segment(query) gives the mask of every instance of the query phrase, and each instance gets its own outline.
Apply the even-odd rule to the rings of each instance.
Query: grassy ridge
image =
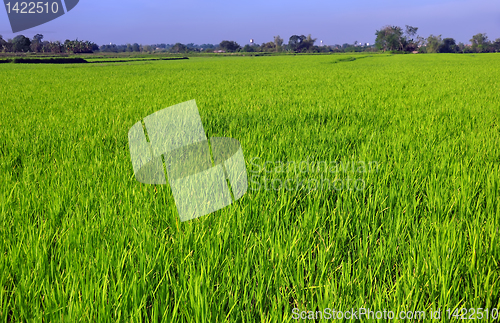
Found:
[[[441,55],[380,55],[353,60],[335,56],[313,56],[194,58],[179,61],[139,63],[125,66],[77,65],[1,65],[0,132],[0,233],[2,239],[0,265],[0,317],[4,321],[158,321],[199,322],[222,321],[292,321],[292,310],[370,308],[374,310],[424,310],[460,307],[473,308],[500,307],[499,195],[500,135],[498,76],[500,70],[499,55]],[[168,186],[143,185],[134,180],[126,133],[134,123],[157,110],[195,98],[208,136],[228,136],[242,143],[250,181],[248,194],[231,206],[204,217],[181,224]],[[322,175],[330,180],[362,179],[363,189],[266,189],[263,182],[320,179]],[[279,162],[340,165],[342,171],[281,171]],[[361,163],[376,162],[377,168],[359,173]]]

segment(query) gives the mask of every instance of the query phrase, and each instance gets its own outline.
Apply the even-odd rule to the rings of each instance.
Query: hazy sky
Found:
[[[287,41],[292,34],[309,34],[328,45],[358,42],[374,43],[376,30],[385,25],[412,26],[419,27],[418,35],[426,37],[432,34],[453,38],[467,44],[471,36],[479,32],[486,33],[490,39],[500,38],[500,0],[412,0],[355,0],[343,1],[309,0],[305,1],[289,0],[237,0],[178,0],[174,1],[146,0],[80,0],[79,4],[71,11],[63,16],[45,24],[16,34],[12,33],[5,10],[0,9],[0,33],[6,39],[22,34],[30,38],[37,33],[43,34],[46,40],[60,40],[71,39],[90,40],[100,45],[108,43],[122,44],[135,42],[145,44],[168,43],[212,43],[217,44],[223,40],[235,40],[241,45],[248,44],[250,37],[259,43],[271,41],[274,35],[279,35]]]

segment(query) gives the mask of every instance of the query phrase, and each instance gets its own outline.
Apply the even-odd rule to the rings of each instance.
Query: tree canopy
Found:
[[[307,37],[303,35],[297,36],[299,35],[293,35],[289,38],[289,42],[288,45],[289,49],[295,52],[307,52],[311,50],[314,45],[314,44],[317,39],[313,39],[310,33]]]
[[[426,48],[428,53],[437,53],[442,43],[441,35],[435,36],[431,34],[427,39],[426,42]]]
[[[17,35],[12,41],[13,46],[13,50],[16,52],[27,52],[30,50],[30,46],[31,42],[28,38],[23,35]]]
[[[240,49],[241,48],[239,44],[234,41],[223,40],[219,45],[220,48],[228,52],[234,52]]]
[[[383,27],[375,32],[376,38],[375,45],[379,50],[390,51],[413,51],[417,49],[420,45],[420,39],[417,35],[418,27],[406,25],[405,32],[401,27],[397,26],[388,26]]]

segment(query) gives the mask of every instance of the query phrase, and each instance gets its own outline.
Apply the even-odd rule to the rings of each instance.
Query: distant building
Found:
[[[224,53],[227,51],[221,50],[215,50],[214,53]]]

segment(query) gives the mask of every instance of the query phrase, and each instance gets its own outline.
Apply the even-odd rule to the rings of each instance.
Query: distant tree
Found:
[[[62,53],[64,50],[64,46],[58,41],[54,41],[56,42],[50,42],[49,47],[50,45],[50,51],[53,53]]]
[[[12,52],[14,51],[13,46],[13,40],[11,39],[6,39],[8,40],[4,42],[3,47],[3,51],[6,52]]]
[[[284,41],[279,35],[275,36],[274,37],[274,42],[276,50],[276,52],[280,51]]]
[[[290,50],[296,52],[300,50],[300,47],[302,43],[306,38],[304,35],[299,36],[297,35],[292,35],[289,39],[288,46]]]
[[[418,27],[415,27],[408,25],[405,26],[405,30],[398,26],[393,26],[387,25],[376,31],[375,35],[376,35],[375,47],[380,50],[388,51],[387,50],[393,51],[396,50],[409,52],[417,50],[421,46],[423,42],[423,38],[417,35]]]
[[[32,52],[41,52],[42,50],[42,45],[44,36],[41,34],[36,34],[31,41],[30,48]]]
[[[37,34],[33,37],[33,41],[35,41],[41,43],[42,43],[44,36],[41,34]]]
[[[23,35],[19,35],[15,37],[12,42],[13,44],[13,50],[16,52],[28,52],[30,49],[31,42],[28,38]]]
[[[135,43],[132,45],[132,48],[133,52],[140,52],[140,48],[139,44]]]
[[[111,44],[107,45],[104,45],[100,46],[99,50],[102,52],[112,52],[117,53],[121,51],[119,47],[115,44]]]
[[[377,30],[375,34],[377,36],[375,42],[375,46],[380,50],[386,51],[389,50],[403,50],[403,31],[401,27],[395,26],[384,26],[381,30]]]
[[[457,48],[456,41],[452,38],[445,38],[439,46],[438,51],[440,53],[455,53],[457,52]]]
[[[2,35],[0,35],[0,51],[4,51],[4,48],[6,41],[4,40]]]
[[[461,42],[459,42],[456,46],[456,48],[457,52],[461,52],[464,53],[465,49],[465,44]]]
[[[199,45],[192,43],[190,43],[186,45],[188,51],[195,52],[199,52],[201,48]]]
[[[332,50],[331,46],[324,45],[322,46],[317,47],[318,51],[321,52],[331,52]]]
[[[249,45],[250,44],[246,44],[243,48],[242,51],[245,52],[253,52],[255,51],[254,47]]]
[[[314,46],[314,44],[317,39],[313,39],[310,34],[307,37],[303,35],[297,36],[299,35],[292,35],[289,39],[289,44],[288,42],[289,49],[295,52],[303,52],[312,51]]]
[[[132,46],[129,42],[126,46],[126,52],[132,52],[133,50]]]
[[[477,52],[482,52],[486,51],[489,44],[489,41],[487,35],[482,33],[479,33],[475,35],[470,40],[472,45],[472,49]]]
[[[207,49],[215,49],[216,46],[213,44],[202,44],[201,43],[200,48]]]
[[[67,38],[63,44],[64,47],[66,52],[71,52],[73,48],[74,47],[72,46],[76,46],[76,42],[75,45],[71,44],[74,43],[68,39]]]
[[[412,39],[416,36],[418,31],[418,27],[408,26],[410,25],[405,25],[405,33],[408,37]]]
[[[428,53],[437,53],[442,43],[441,35],[435,36],[431,34],[427,39],[426,48]]]
[[[424,37],[418,36],[417,37],[415,41],[415,44],[417,48],[420,48],[424,46],[426,42],[426,39]]]
[[[186,53],[187,51],[187,46],[181,43],[176,43],[170,50],[170,52],[175,53]]]
[[[91,53],[95,50],[100,48],[97,45],[92,42],[88,41],[81,41],[77,39],[72,41],[70,40],[66,40],[63,45],[64,49],[65,52],[70,53]],[[107,51],[118,52],[119,50],[116,45],[105,45],[103,51]]]
[[[309,34],[303,42],[302,41],[301,47],[302,50],[308,52],[313,50],[314,44],[315,43],[317,39],[315,37],[314,40],[311,36],[311,34]]]
[[[144,45],[143,48],[144,51],[147,52],[151,53],[153,50],[153,48],[149,45]]]
[[[355,45],[356,44],[351,44],[343,50],[345,51],[343,52],[361,52],[363,50],[362,47],[359,46],[359,44]]]
[[[495,51],[498,52],[500,51],[500,38],[497,38],[493,43],[492,45]]]
[[[220,48],[228,52],[234,52],[241,48],[239,44],[234,41],[231,41],[223,40],[219,45]]]
[[[50,48],[50,42],[48,41],[43,41],[42,43],[41,52],[44,53],[49,53],[51,51]]]
[[[423,38],[418,36],[417,34],[418,30],[418,27],[408,26],[410,25],[405,25],[405,37],[403,37],[402,42],[404,47],[403,50],[409,52],[417,50],[423,42]]]
[[[158,44],[150,45],[155,49],[157,48],[162,49],[166,49],[167,47],[167,45],[163,43],[162,44]]]
[[[275,51],[275,43],[273,42],[269,42],[265,43],[262,43],[262,44],[259,49],[259,51],[264,52],[271,52]]]

